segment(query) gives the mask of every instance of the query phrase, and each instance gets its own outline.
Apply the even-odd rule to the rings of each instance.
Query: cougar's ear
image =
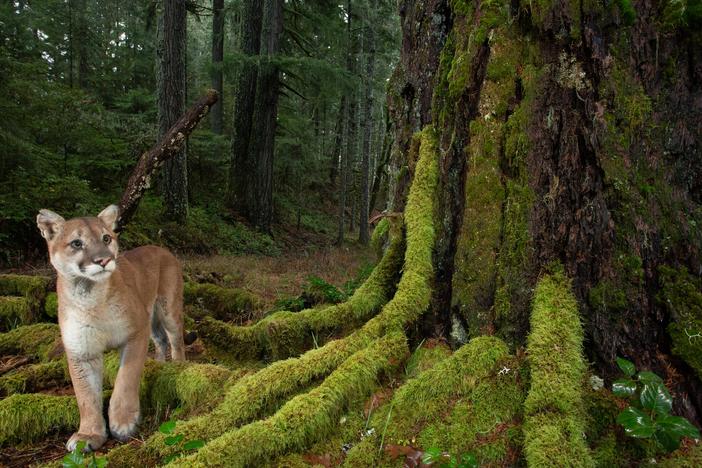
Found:
[[[114,231],[117,226],[116,222],[119,216],[119,206],[112,204],[114,205],[110,205],[100,212],[97,217],[107,226]]]
[[[37,217],[37,225],[41,232],[41,234],[47,241],[51,241],[61,230],[65,222],[64,218],[57,214],[49,210],[41,209]]]

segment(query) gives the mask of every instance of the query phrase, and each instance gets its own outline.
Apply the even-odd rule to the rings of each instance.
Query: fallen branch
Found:
[[[136,210],[145,190],[150,187],[154,176],[159,167],[166,161],[174,156],[203,117],[208,113],[210,108],[218,99],[218,93],[214,90],[210,90],[202,97],[184,114],[177,121],[168,131],[159,143],[146,152],[142,154],[128,181],[126,188],[119,203],[120,215],[117,221],[117,232],[121,231],[131,218]]]

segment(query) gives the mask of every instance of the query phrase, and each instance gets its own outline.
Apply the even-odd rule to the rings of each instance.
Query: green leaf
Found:
[[[638,380],[644,385],[652,383],[658,383],[663,384],[663,379],[656,374],[652,372],[648,371],[642,371],[638,373]]]
[[[658,414],[668,414],[672,408],[672,398],[664,384],[656,382],[650,382],[645,384],[640,395],[640,400],[643,407],[649,409],[653,410]]]
[[[695,439],[700,439],[700,431],[684,417],[667,415],[662,415],[657,419],[656,423],[659,428],[659,431],[662,431],[682,437],[687,437]]]
[[[426,464],[431,464],[435,462],[440,461],[443,455],[441,449],[434,447],[426,449],[422,457],[422,462]]]
[[[165,445],[170,446],[171,446],[175,445],[179,443],[183,440],[184,436],[183,434],[177,434],[179,435],[171,436],[167,437],[164,441]]]
[[[176,422],[172,420],[168,420],[170,421],[166,421],[160,425],[158,431],[164,434],[168,434],[172,433],[175,428],[176,424]]]
[[[65,468],[74,468],[81,467],[82,465],[82,458],[80,463],[77,463],[75,459],[73,457],[73,453],[68,453],[70,454],[66,454],[62,460],[62,467]]]
[[[666,451],[671,452],[679,448],[680,444],[680,436],[664,431],[657,431],[654,436],[655,440],[663,446]]]
[[[623,358],[617,357],[616,360],[618,366],[624,373],[626,376],[633,377],[636,371],[635,365],[629,360]]]
[[[191,450],[198,449],[204,446],[205,442],[201,440],[192,440],[187,442],[183,445],[184,450]]]
[[[623,426],[627,435],[637,438],[649,438],[655,433],[655,426],[649,415],[637,408],[629,407],[617,416],[617,422]]]
[[[630,379],[620,379],[613,382],[612,387],[612,391],[616,396],[623,397],[629,397],[634,395],[636,391],[637,386],[636,382]]]

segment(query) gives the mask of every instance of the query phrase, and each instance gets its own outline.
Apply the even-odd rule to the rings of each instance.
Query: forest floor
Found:
[[[358,285],[371,269],[376,259],[371,249],[354,242],[346,242],[341,246],[334,246],[325,236],[309,235],[293,230],[279,237],[279,243],[284,246],[280,255],[272,256],[257,254],[229,255],[178,255],[183,264],[185,279],[197,283],[215,284],[224,288],[234,288],[247,291],[260,300],[250,321],[255,321],[276,308],[278,303],[298,297],[309,283],[311,278],[319,278],[341,290]],[[64,444],[71,433],[62,431],[30,444],[0,447],[0,466],[12,468],[43,464],[62,459],[66,453]],[[39,275],[54,279],[56,274],[49,263],[34,263],[10,270],[0,271],[1,274]],[[47,385],[36,391],[47,395],[65,396],[75,394],[69,381],[57,381],[55,385]],[[186,348],[187,360],[209,361],[201,339]],[[145,437],[157,430],[161,418],[148,417],[141,423],[140,434]],[[17,360],[18,356],[0,356],[0,376],[22,366],[16,366],[10,361]],[[109,439],[99,453],[104,453],[119,444],[116,440]]]

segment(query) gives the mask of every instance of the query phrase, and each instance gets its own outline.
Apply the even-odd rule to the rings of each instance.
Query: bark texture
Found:
[[[159,121],[159,140],[163,138],[185,110],[186,88],[186,0],[173,0],[164,2],[159,27],[160,38],[158,50],[159,66],[158,93]],[[188,202],[188,183],[186,147],[182,145],[177,154],[167,162],[164,168],[162,189],[165,206],[165,216],[176,221],[183,221],[187,218]]]
[[[212,87],[218,94],[220,98],[212,107],[211,112],[211,124],[212,132],[216,134],[222,134],[223,130],[223,101],[221,98],[223,92],[223,74],[222,67],[224,48],[224,22],[225,18],[224,11],[224,0],[212,0],[212,7],[213,12],[212,21],[212,64],[214,68],[212,72]]]
[[[586,351],[597,372],[608,379],[618,375],[613,358],[623,356],[668,378],[676,393],[677,411],[699,423],[702,415],[702,390],[688,336],[696,332],[687,296],[670,306],[673,284],[699,284],[700,262],[700,136],[702,129],[702,56],[699,39],[683,16],[670,15],[663,4],[650,0],[602,4],[585,2],[512,2],[508,7],[487,2],[405,0],[400,6],[403,29],[402,59],[392,79],[389,106],[397,134],[391,160],[398,175],[393,199],[395,211],[400,209],[416,157],[416,131],[431,122],[438,129],[440,146],[440,189],[436,216],[438,233],[434,251],[435,279],[431,310],[423,330],[449,337],[458,345],[474,335],[496,334],[515,347],[522,346],[529,331],[529,313],[534,287],[539,276],[560,264],[572,280],[586,334]]]

